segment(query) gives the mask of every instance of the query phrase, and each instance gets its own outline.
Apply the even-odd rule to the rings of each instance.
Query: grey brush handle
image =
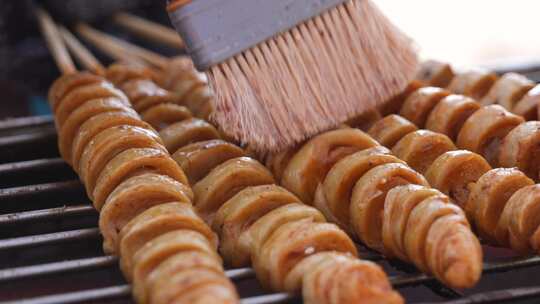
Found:
[[[348,0],[194,0],[169,13],[171,21],[184,40],[188,51],[198,69],[202,71],[270,38],[279,33],[287,30]]]

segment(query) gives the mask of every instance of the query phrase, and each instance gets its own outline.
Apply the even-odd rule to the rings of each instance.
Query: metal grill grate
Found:
[[[58,156],[54,128],[51,117],[29,117],[0,122],[0,302],[5,303],[30,303],[35,304],[88,302],[131,303],[130,288],[123,279],[118,269],[116,257],[103,255],[97,221],[97,214],[84,194],[84,188],[71,170]],[[380,263],[390,275],[392,283],[410,303],[443,302],[458,304],[473,303],[512,302],[534,297],[540,298],[540,257],[514,258],[510,252],[503,249],[484,246],[485,261],[483,278],[478,287],[471,290],[459,291],[446,288],[429,276],[417,273],[412,267],[399,262],[385,260],[382,256],[359,245],[361,257]],[[265,292],[257,283],[253,270],[249,268],[227,269],[227,274],[237,285],[244,304],[302,302],[299,298],[289,294]],[[495,273],[508,272],[502,276]]]

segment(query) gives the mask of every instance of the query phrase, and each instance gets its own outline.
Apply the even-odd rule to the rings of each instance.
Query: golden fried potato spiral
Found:
[[[534,87],[534,82],[533,82],[524,76],[514,73],[506,73],[494,84],[486,96],[481,99],[480,101],[483,105],[498,104],[511,111],[513,111],[515,105],[528,91]]]
[[[104,252],[120,255],[122,269],[127,278],[133,282],[136,299],[142,303],[161,303],[195,301],[238,303],[238,295],[223,271],[221,258],[217,254],[217,237],[197,214],[191,204],[194,198],[186,176],[178,164],[170,156],[157,132],[132,109],[125,95],[104,79],[83,72],[61,77],[52,87],[49,93],[57,127],[59,131],[59,146],[63,156],[79,174],[96,209],[100,212],[99,225],[104,241]],[[137,81],[138,74],[134,73],[127,75],[122,71],[112,69],[112,76],[119,81]],[[185,281],[185,277],[198,277],[197,283]]]
[[[481,271],[482,252],[478,240],[471,231],[464,212],[442,193],[428,188],[428,181],[421,175],[390,154],[389,150],[373,144],[368,135],[358,130],[348,129],[341,129],[321,134],[309,141],[292,156],[284,172],[283,185],[297,193],[309,194],[308,187],[295,187],[313,183],[317,185],[313,204],[331,220],[362,241],[371,248],[413,263],[423,271],[434,274],[437,278],[447,285],[460,288],[471,287],[478,281]],[[387,194],[395,189],[399,189],[403,185],[410,188],[405,193],[412,198],[403,197],[392,204]],[[438,225],[438,218],[457,224],[456,228],[449,229],[444,225]],[[471,252],[470,256],[460,258],[455,253],[457,247]],[[423,249],[427,247],[443,256],[436,255],[427,258]],[[312,164],[325,164],[315,171],[303,157],[307,155]],[[398,210],[396,205],[404,201],[410,201],[409,206]],[[335,145],[341,150],[334,154],[329,153]],[[287,177],[295,177],[294,183],[287,183]],[[324,141],[327,145],[314,149]],[[450,140],[446,138],[446,142],[453,147]],[[393,234],[391,242],[389,236],[384,234]],[[421,207],[418,212],[415,203]],[[451,239],[450,243],[444,239]],[[437,228],[432,228],[437,223]],[[411,238],[407,235],[418,237]],[[415,189],[412,185],[418,185]]]
[[[193,186],[195,209],[221,238],[219,250],[226,262],[234,266],[245,266],[253,263],[257,275],[266,288],[295,292],[304,287],[296,282],[293,289],[284,281],[295,265],[314,254],[331,252],[336,256],[348,257],[341,267],[344,276],[348,272],[356,275],[359,279],[369,277],[375,280],[360,293],[356,289],[344,290],[343,298],[358,299],[364,292],[380,299],[390,299],[394,302],[401,303],[401,297],[392,291],[387,278],[377,265],[369,262],[359,262],[353,258],[356,254],[356,249],[351,239],[335,225],[326,223],[323,215],[315,209],[302,204],[300,199],[288,191],[275,185],[273,175],[258,162],[246,156],[247,152],[236,146],[223,141],[215,127],[200,119],[182,118],[174,123],[173,114],[159,119],[167,124],[158,126],[164,145],[186,174]],[[155,241],[149,240],[169,230],[186,228],[201,233],[199,225],[176,223],[173,219],[179,216],[185,218],[183,214],[177,214],[165,204],[154,206],[127,224],[122,224],[121,219],[117,220],[123,227],[118,237],[119,251],[123,253],[122,268],[128,277],[133,277],[135,295],[139,301],[162,303],[170,301],[173,296],[189,300],[191,291],[185,290],[181,293],[178,288],[165,292],[157,290],[185,279],[190,271],[176,275],[173,270],[184,271],[186,264],[169,252],[163,243],[155,254],[151,248],[144,248]],[[207,88],[199,77],[190,72],[191,67],[183,67],[168,79],[163,79],[178,93],[186,98],[186,104],[195,114],[208,111],[207,103],[201,102],[195,97],[203,95]],[[200,280],[208,281],[205,287],[215,280],[220,281],[214,274],[218,269],[215,262],[203,252],[202,258],[195,260],[193,253],[179,253],[207,268],[210,272],[199,274]],[[135,92],[162,94],[142,79],[134,77],[121,88]],[[338,157],[352,153],[350,148],[328,147],[328,155]],[[279,170],[281,163],[288,162],[288,152],[270,161]],[[152,110],[172,103],[163,103],[146,109],[148,103],[137,103],[144,114]],[[375,145],[374,141],[366,137],[367,142],[359,138],[357,143],[360,147]],[[125,92],[133,99],[141,99],[134,93]],[[124,205],[129,203],[128,197],[120,198]],[[309,299],[320,302],[320,294]],[[330,264],[325,271],[329,271],[335,266]],[[290,233],[294,233],[294,239],[289,241]],[[340,287],[335,285],[332,289],[336,292]],[[197,248],[185,248],[191,252]],[[178,244],[185,247],[185,241]],[[199,284],[197,278],[192,284]],[[136,88],[137,82],[142,88]],[[171,279],[164,279],[167,274]],[[302,275],[296,280],[302,280]],[[194,223],[183,219],[187,223]]]
[[[452,92],[458,94],[463,94],[479,100],[482,105],[499,104],[514,113],[525,118],[526,121],[539,119],[540,103],[539,87],[535,83],[524,76],[516,73],[507,73],[498,78],[493,73],[483,70],[475,70],[462,73],[458,73],[458,76],[444,71],[452,70],[448,63],[430,60],[423,63],[417,76],[418,79],[429,85],[443,88],[448,87],[444,83],[436,83],[437,75],[447,75],[452,80],[452,84],[447,88]],[[393,111],[382,113],[385,115],[398,112],[401,107],[401,104],[394,106]],[[402,96],[409,96],[412,92],[408,89],[402,93]]]
[[[454,72],[452,68],[449,64],[433,60],[428,60],[423,62],[422,62],[416,76],[416,79],[430,86],[440,87],[443,88],[447,87],[455,76]]]
[[[489,91],[493,86],[498,79],[495,73],[486,70],[482,70],[478,69],[459,73],[454,77],[448,87],[448,90],[456,94],[460,94],[464,95],[469,96],[477,100],[482,99]]]

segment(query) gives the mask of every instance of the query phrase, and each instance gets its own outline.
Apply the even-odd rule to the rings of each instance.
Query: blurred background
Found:
[[[537,14],[540,9],[540,0],[473,0],[434,1],[430,0],[374,0],[392,20],[416,41],[423,58],[432,58],[450,62],[456,67],[465,68],[476,66],[483,66],[495,69],[513,70],[525,66],[540,66],[540,40],[533,31],[537,25]],[[41,38],[31,10],[32,0],[0,0],[0,89],[2,96],[0,103],[0,118],[47,113],[48,109],[42,97],[52,82],[59,74]],[[131,36],[111,23],[109,17],[117,11],[126,10],[161,23],[168,24],[168,19],[164,10],[165,0],[35,0],[51,12],[56,20],[69,24],[77,20],[87,21],[100,28],[166,54],[174,54],[178,51],[156,46]],[[107,63],[107,57],[101,57]]]

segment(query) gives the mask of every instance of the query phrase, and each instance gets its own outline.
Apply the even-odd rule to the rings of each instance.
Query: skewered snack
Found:
[[[422,270],[433,274],[444,283],[452,287],[462,288],[473,286],[480,278],[482,253],[479,243],[471,231],[464,213],[458,206],[449,203],[450,199],[442,193],[432,189],[435,198],[415,194],[430,192],[427,180],[396,157],[391,155],[389,150],[380,146],[364,132],[356,129],[339,129],[321,134],[308,141],[291,157],[283,173],[282,184],[300,197],[314,197],[313,205],[328,218],[372,248],[413,263]],[[398,215],[410,217],[410,221],[402,218],[402,228],[396,228],[404,245],[401,250],[394,246],[387,247],[384,234],[398,222],[388,218],[393,212],[386,210],[392,205],[399,205],[409,195],[417,197],[419,211],[412,206]],[[401,198],[392,203],[388,193],[403,186],[408,187],[414,185],[418,185]],[[454,245],[470,253],[467,257],[461,257],[456,254]],[[429,243],[430,251],[438,253],[423,257],[423,248],[427,248]],[[445,225],[437,224],[444,219]],[[405,235],[416,235],[411,239]],[[455,228],[447,228],[448,223]]]
[[[472,98],[461,95],[450,95],[439,101],[439,102],[433,109],[429,115],[425,127],[426,129],[444,134],[454,141],[457,139],[458,131],[462,129],[463,125],[472,114],[479,110],[481,106]]]
[[[539,86],[535,86],[534,82],[519,74],[515,73],[507,73],[498,79],[492,73],[485,71],[474,71],[467,73],[463,73],[455,80],[454,85],[447,88],[454,93],[467,95],[478,99],[482,105],[496,104],[500,104],[508,110],[522,117],[526,120],[537,120],[539,117],[540,94]],[[443,68],[452,70],[449,64],[431,60],[423,63],[417,78],[421,81],[433,86],[444,88],[447,85],[435,84],[437,76],[441,72]],[[401,95],[409,96],[412,93],[406,89]],[[481,89],[464,90],[465,87],[472,88],[477,87]],[[382,114],[388,114],[395,113],[399,110],[400,106],[392,112]],[[497,80],[493,83],[493,79]]]
[[[492,86],[487,95],[480,100],[481,104],[485,105],[494,104],[499,104],[510,111],[514,111],[515,103],[522,99],[525,94],[534,87],[534,82],[523,76],[516,73],[506,73]]]
[[[518,115],[522,116],[526,121],[533,120],[538,120],[540,117],[539,113],[540,109],[540,85],[536,85],[536,86],[527,92],[521,100],[516,103],[512,111]]]
[[[390,99],[379,107],[379,111],[383,117],[384,116],[399,112],[403,104],[408,96],[420,88],[424,86],[423,81],[413,80],[404,90],[404,91]]]
[[[497,75],[491,71],[477,69],[459,73],[454,77],[448,87],[448,90],[456,94],[460,94],[471,97],[477,100],[481,100],[489,91],[493,86],[497,80]]]
[[[392,152],[399,158],[407,163],[412,168],[423,175],[435,159],[437,159],[442,154],[456,149],[453,143],[446,135],[426,130],[417,130],[406,135],[392,148]]]
[[[131,107],[125,95],[104,79],[85,73],[67,74],[57,80],[50,90],[51,104],[55,114],[55,121],[59,131],[59,142],[63,155],[80,175],[96,208],[100,213],[99,225],[104,239],[104,250],[108,253],[120,255],[122,268],[127,279],[133,281],[138,301],[142,303],[167,303],[186,299],[225,303],[238,303],[238,295],[222,269],[221,259],[217,254],[217,237],[192,208],[193,193],[182,170],[168,153],[156,131],[148,124],[143,122]],[[174,275],[160,267],[165,263],[174,265]],[[190,253],[192,258],[182,261],[182,267],[178,266],[177,256],[184,257]],[[147,289],[152,282],[159,282],[160,288]],[[186,281],[182,278],[196,276],[197,282]],[[193,258],[194,254],[201,258]]]
[[[454,72],[452,68],[449,64],[433,60],[427,60],[422,63],[417,73],[416,79],[424,83],[429,86],[439,87],[443,88],[447,87],[455,76]]]
[[[315,254],[330,253],[344,258],[343,268],[362,276],[377,278],[371,285],[361,290],[346,290],[342,296],[345,301],[359,298],[359,292],[370,294],[374,299],[396,303],[402,303],[401,297],[391,289],[386,277],[377,265],[367,262],[362,262],[361,270],[355,270],[357,252],[353,242],[337,225],[326,223],[323,215],[315,209],[302,204],[300,199],[288,191],[275,185],[273,176],[266,168],[256,161],[246,156],[246,152],[236,146],[221,140],[218,132],[211,124],[199,119],[191,118],[164,126],[159,132],[164,144],[187,175],[188,180],[193,183],[196,210],[221,238],[219,250],[226,262],[234,266],[244,266],[253,263],[258,278],[262,285],[269,289],[295,292],[309,284],[310,291],[317,287],[317,283],[307,280],[302,284],[304,275],[295,277],[294,288],[284,282],[295,265]],[[167,284],[154,279],[144,271],[131,270],[134,275],[135,293],[139,299],[154,299],[152,293],[158,284]],[[128,259],[123,263],[126,273],[135,267],[131,266],[137,259],[133,256],[131,263]],[[322,270],[329,271],[335,267],[336,263],[328,263]],[[322,294],[309,298],[316,303],[321,301]],[[143,285],[137,283],[141,277],[148,278]],[[334,286],[332,290],[338,290],[339,286]]]
[[[532,178],[539,180],[540,163],[535,162],[536,158],[531,156],[537,154],[535,146],[536,137],[540,136],[540,129],[533,127],[537,125],[534,121],[525,123],[523,118],[510,112],[501,106],[494,104],[486,106],[482,106],[471,98],[461,95],[448,95],[447,97],[440,99],[434,107],[430,105],[431,110],[427,114],[426,129],[444,134],[454,140],[457,147],[477,153],[483,156],[491,166],[517,167]],[[416,126],[405,118],[395,115],[389,115],[374,124],[368,133],[384,145],[395,149],[396,154],[402,152],[404,147],[409,147],[409,143],[398,145],[400,140],[406,141],[405,137],[412,133]],[[427,90],[422,87],[423,94],[411,94],[404,104],[429,104],[426,102],[422,103],[421,100],[437,100],[440,95],[440,90]],[[436,150],[433,141],[417,138],[418,143],[430,149]],[[422,171],[428,166],[430,161],[426,159],[424,167],[413,165],[413,168]],[[413,101],[417,98],[421,101]],[[413,119],[417,117],[413,115]]]
[[[497,166],[498,156],[500,149],[500,143],[511,130],[524,122],[523,118],[513,114],[498,105],[492,105],[483,107],[470,116],[464,124],[458,135],[456,142],[457,146],[483,155],[491,165]]]
[[[538,179],[538,165],[536,160],[540,123],[535,121],[522,123],[513,128],[504,128],[499,126],[522,121],[522,119],[510,113],[500,106],[492,105],[478,110],[467,119],[467,123],[471,129],[478,128],[478,134],[490,134],[490,129],[492,134],[506,134],[501,143],[498,139],[495,148],[493,142],[489,148],[499,152],[484,153],[497,156],[499,165],[508,167],[517,166],[521,169],[513,168],[492,169],[486,159],[475,153],[465,150],[449,151],[439,156],[429,165],[425,175],[431,186],[450,196],[454,203],[466,210],[468,217],[481,237],[492,244],[509,247],[520,253],[525,254],[538,251],[539,223],[536,219],[538,213],[533,188],[528,189],[528,196],[523,195],[513,198],[513,194],[534,184],[530,177]],[[403,136],[401,131],[412,124],[398,115],[390,115],[375,124],[370,133],[383,139],[404,136],[394,147],[400,145],[405,146],[405,138],[411,135]],[[467,98],[454,97],[461,102],[453,109],[466,108],[462,105],[471,105],[471,101]],[[482,147],[478,143],[484,141],[487,136],[468,136],[472,143]],[[385,246],[392,248],[396,247],[394,240],[387,240]],[[483,116],[485,124],[475,124],[475,120]],[[467,116],[467,111],[462,110],[463,116]],[[387,132],[380,132],[388,126]],[[491,128],[493,124],[500,127]],[[526,193],[525,189],[519,193]],[[523,213],[522,208],[528,210]],[[429,141],[424,142],[427,146]]]
[[[400,115],[408,119],[418,127],[423,128],[426,122],[428,116],[438,102],[442,99],[450,94],[448,91],[435,87],[424,87],[418,89],[407,98],[400,109]]]

